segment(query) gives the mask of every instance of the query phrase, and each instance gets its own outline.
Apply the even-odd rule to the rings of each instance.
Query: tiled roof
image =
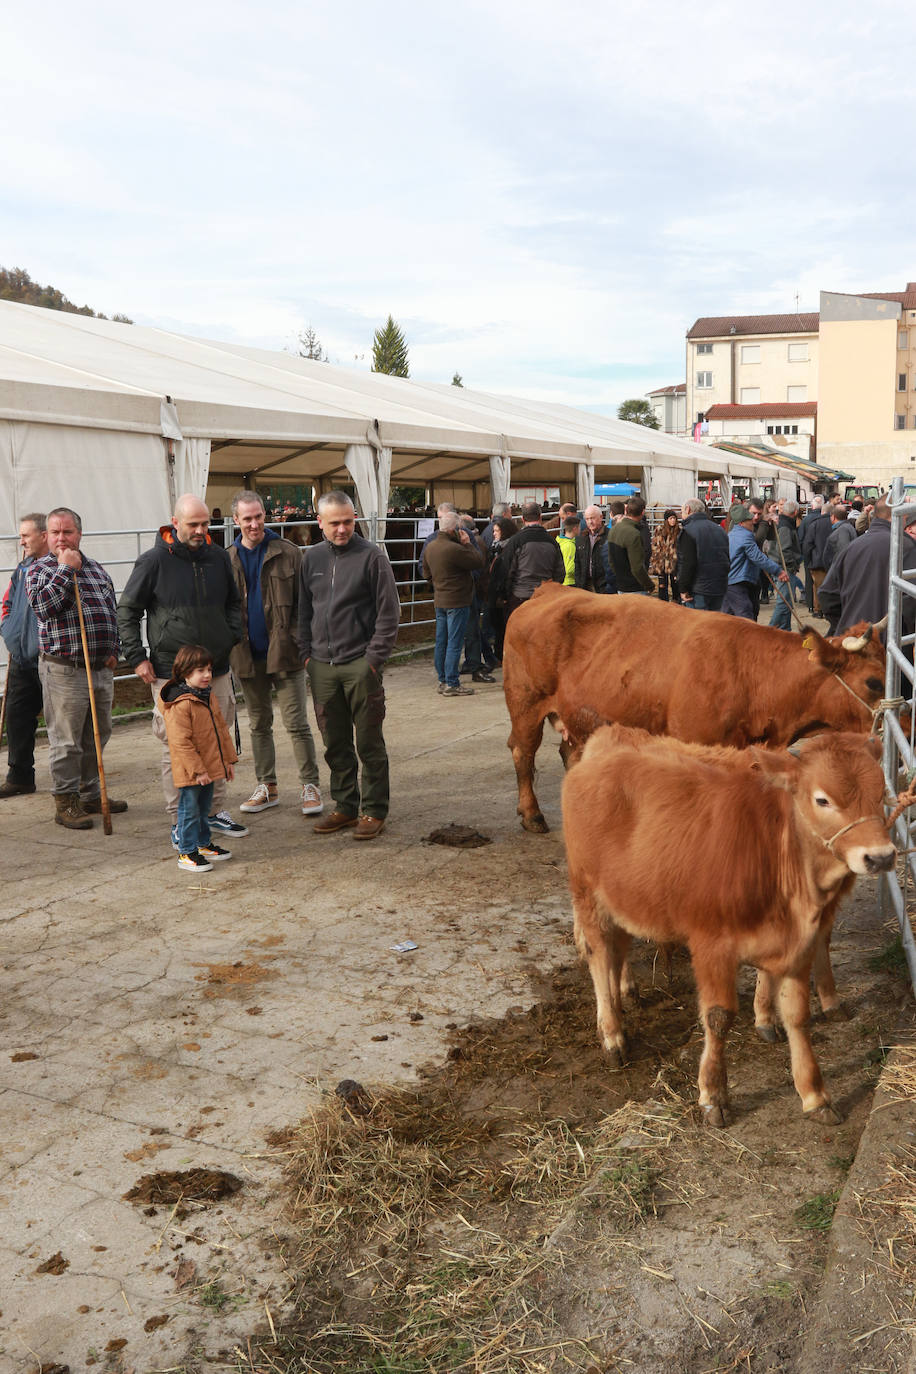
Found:
[[[795,314],[715,317],[700,317],[687,333],[687,339],[699,339],[749,335],[800,333],[817,333],[819,325],[819,312],[808,312]]]
[[[910,282],[906,291],[900,292],[877,292],[857,293],[866,298],[892,301],[900,304],[905,309],[916,309],[916,284]]]
[[[647,396],[657,396],[668,395],[685,394],[686,390],[686,383],[680,383],[663,387],[649,392]]]
[[[742,404],[715,404],[706,413],[707,420],[744,419],[779,419],[813,417],[817,415],[817,401],[810,402]]]

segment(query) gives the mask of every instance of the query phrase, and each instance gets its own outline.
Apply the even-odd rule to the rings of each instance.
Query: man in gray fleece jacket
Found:
[[[309,677],[318,725],[323,739],[335,809],[313,827],[316,834],[327,834],[353,827],[355,839],[374,839],[383,827],[389,808],[389,765],[382,727],[385,711],[382,670],[394,647],[399,621],[399,600],[392,568],[384,552],[355,532],[356,512],[347,494],[334,490],[319,498],[317,514],[324,541],[306,550],[301,563],[298,632],[299,648]],[[361,790],[357,756],[362,765]]]

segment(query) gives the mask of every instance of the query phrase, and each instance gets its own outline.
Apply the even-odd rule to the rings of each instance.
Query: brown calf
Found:
[[[620,985],[621,970],[633,936],[688,946],[694,970],[705,1042],[699,1070],[699,1101],[712,1125],[725,1125],[728,1100],[724,1045],[737,1010],[736,975],[741,962],[760,970],[754,1014],[766,1024],[776,1004],[789,1040],[793,1077],[805,1112],[821,1121],[838,1122],[810,1044],[808,982],[819,943],[854,875],[890,869],[895,855],[883,818],[884,779],[871,741],[852,734],[827,735],[801,743],[792,751],[704,748],[616,726],[598,729],[563,782],[563,815],[577,947],[589,966],[595,991],[599,1034],[610,1057],[619,1064],[625,1052]],[[714,867],[699,861],[685,869],[685,856],[705,854],[712,844],[720,860]],[[672,874],[683,874],[673,895]]]

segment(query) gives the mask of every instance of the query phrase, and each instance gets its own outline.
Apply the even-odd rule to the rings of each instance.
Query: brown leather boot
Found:
[[[54,795],[56,810],[55,819],[56,823],[69,829],[78,830],[87,830],[93,828],[93,822],[91,818],[82,807],[78,793],[69,793]]]

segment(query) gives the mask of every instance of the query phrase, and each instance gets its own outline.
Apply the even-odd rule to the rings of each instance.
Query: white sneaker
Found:
[[[319,815],[323,810],[323,802],[319,788],[314,784],[304,784],[301,790],[301,810],[303,815]]]
[[[256,813],[278,805],[278,784],[259,783],[255,788],[250,797],[240,805],[239,810],[246,813]]]

